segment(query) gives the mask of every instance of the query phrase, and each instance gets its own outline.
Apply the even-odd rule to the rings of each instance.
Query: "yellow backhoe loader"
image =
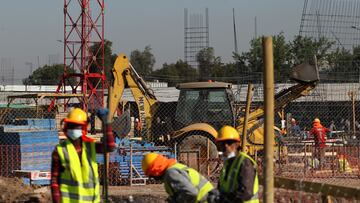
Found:
[[[241,135],[243,126],[244,117],[236,115],[235,100],[230,83],[216,82],[196,82],[179,84],[175,87],[181,91],[177,102],[167,103],[159,102],[152,91],[138,74],[130,63],[128,59],[124,54],[119,54],[112,70],[114,79],[109,89],[108,107],[109,109],[109,119],[112,120],[123,94],[124,88],[128,87],[131,91],[138,108],[138,112],[142,125],[142,138],[160,145],[167,145],[175,148],[178,158],[185,161],[191,166],[196,168],[204,173],[208,173],[216,169],[217,163],[210,162],[217,159],[218,153],[215,143],[217,132],[223,125],[230,125],[236,127]],[[306,63],[301,64],[292,69],[291,77],[299,84],[283,90],[275,95],[275,111],[279,110],[292,101],[300,97],[308,94],[316,85],[319,80],[317,67],[315,60],[314,64]],[[264,114],[264,108],[261,106],[249,114],[247,141],[248,154],[252,155],[257,151],[262,150],[264,141],[262,122],[262,118]],[[165,125],[160,126],[168,129],[164,131],[159,131],[159,121],[164,121]]]

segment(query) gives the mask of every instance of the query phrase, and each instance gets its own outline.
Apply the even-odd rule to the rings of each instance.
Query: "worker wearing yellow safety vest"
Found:
[[[225,126],[220,129],[217,140],[218,146],[219,151],[223,152],[223,154],[226,158],[223,169],[222,169],[218,186],[218,190],[214,190],[209,193],[208,201],[211,202],[221,203],[234,202],[255,203],[259,203],[258,190],[259,190],[258,183],[257,165],[255,161],[249,156],[245,153],[240,151],[240,138],[239,134],[236,129],[230,126]]]
[[[213,188],[212,184],[205,178],[195,170],[184,165],[179,163],[177,163],[175,159],[169,159],[164,156],[160,154],[154,153],[149,153],[144,156],[142,163],[142,168],[146,176],[152,177],[157,180],[161,180],[164,182],[165,190],[169,195],[168,202],[175,203],[191,203],[206,202],[208,192],[212,190]]]
[[[343,156],[342,154],[338,156],[338,158],[339,168],[340,172],[352,172],[352,170],[349,163],[346,158],[344,154]]]
[[[52,199],[54,203],[63,202],[80,202],[84,203],[89,202],[100,202],[98,171],[98,166],[96,162],[96,153],[100,153],[103,151],[103,147],[101,143],[97,143],[92,139],[86,136],[87,132],[88,118],[87,114],[81,109],[75,107],[64,120],[64,132],[67,138],[55,147],[52,156],[51,181],[51,187]],[[115,147],[114,138],[112,132],[111,126],[106,122],[106,131],[108,152],[112,151]],[[108,111],[104,109],[105,110],[99,112],[98,116],[104,121]]]

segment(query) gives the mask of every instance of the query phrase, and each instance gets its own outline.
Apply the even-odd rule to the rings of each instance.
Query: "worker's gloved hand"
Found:
[[[109,112],[110,111],[106,108],[101,108],[97,110],[96,113],[96,114],[100,120],[104,123],[108,123],[107,117]]]
[[[207,200],[208,203],[217,203],[221,201],[219,201],[220,199],[220,191],[219,193],[218,189],[214,189],[212,190],[208,193]]]

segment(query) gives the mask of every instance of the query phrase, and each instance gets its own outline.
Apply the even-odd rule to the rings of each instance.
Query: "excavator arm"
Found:
[[[108,104],[109,112],[108,120],[112,121],[115,113],[123,94],[124,90],[126,87],[130,88],[132,94],[134,99],[137,104],[139,113],[140,120],[142,125],[142,129],[151,129],[151,121],[152,115],[155,110],[156,106],[158,102],[152,90],[148,87],[144,81],[139,75],[134,68],[130,63],[126,55],[122,54],[119,54],[114,64],[112,71],[113,79],[112,83],[109,88]],[[150,131],[146,136],[149,136]]]
[[[288,88],[281,91],[275,95],[275,103],[274,110],[278,111],[283,108],[288,104],[293,101],[303,96],[308,95],[311,90],[315,88],[319,80],[318,69],[316,65],[316,58],[313,65],[308,62],[301,64],[293,68],[290,78],[300,83]],[[261,118],[264,114],[264,106],[261,106],[254,111],[249,114],[248,138],[246,139],[252,144],[263,144],[263,136],[261,136],[263,133],[261,128],[263,121]],[[238,129],[241,133],[242,131],[244,121],[244,117],[241,117],[239,121]]]

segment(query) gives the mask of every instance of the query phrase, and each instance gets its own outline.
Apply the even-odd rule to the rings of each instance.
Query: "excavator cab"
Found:
[[[195,123],[207,123],[211,125],[216,129],[220,129],[224,125],[234,125],[235,121],[233,109],[234,103],[234,98],[233,94],[231,90],[231,84],[227,83],[219,82],[194,82],[190,83],[186,83],[178,84],[177,87],[180,91],[179,99],[177,105],[174,121],[175,119],[176,129],[179,129]]]

